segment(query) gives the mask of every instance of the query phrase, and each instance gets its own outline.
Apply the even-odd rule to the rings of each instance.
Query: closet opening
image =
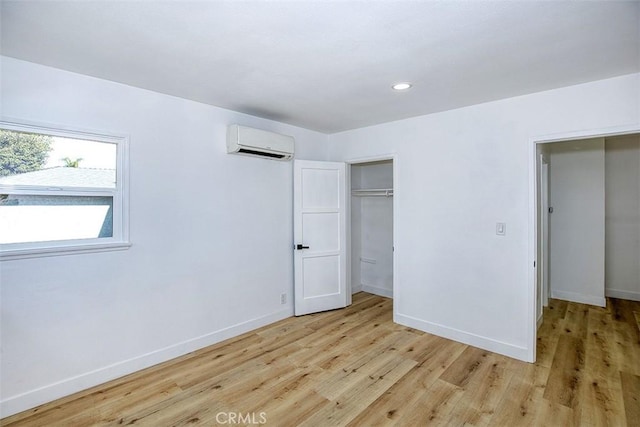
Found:
[[[640,190],[640,133],[547,143],[538,147],[538,161],[539,179],[538,192],[540,229],[538,233],[539,285],[538,317],[542,315],[541,306],[547,306],[549,298],[605,307],[605,297],[640,300]]]
[[[580,313],[609,313],[618,311],[620,307],[630,307],[630,301],[640,301],[640,180],[640,134],[637,128],[623,129],[619,131],[535,141],[535,166],[533,170],[533,244],[534,264],[533,275],[534,315],[533,342],[538,344],[547,337],[549,329],[557,328],[560,322],[582,321],[576,327],[586,331],[592,320],[573,316],[580,306]],[[607,307],[603,309],[583,308],[589,306]]]
[[[371,160],[348,162],[351,195],[350,200],[350,273],[351,293],[365,292],[393,299],[394,292],[394,158],[389,157]]]

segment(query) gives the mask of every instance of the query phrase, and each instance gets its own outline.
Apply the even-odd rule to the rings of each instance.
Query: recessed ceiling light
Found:
[[[392,89],[399,91],[402,91],[407,90],[412,87],[412,84],[407,82],[400,82],[402,83],[397,83],[392,86]]]

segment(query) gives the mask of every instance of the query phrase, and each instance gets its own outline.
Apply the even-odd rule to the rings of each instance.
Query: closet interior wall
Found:
[[[392,195],[393,183],[393,162],[389,160],[376,162],[351,165],[351,245],[352,249],[351,268],[352,293],[363,291],[386,297],[393,297],[393,199]],[[358,190],[381,190],[369,193]]]

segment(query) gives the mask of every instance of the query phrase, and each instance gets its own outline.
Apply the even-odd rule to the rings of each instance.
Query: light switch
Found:
[[[496,234],[499,235],[504,236],[506,233],[506,223],[497,223],[496,226]]]

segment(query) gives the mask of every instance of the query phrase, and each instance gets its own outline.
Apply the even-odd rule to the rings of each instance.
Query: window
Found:
[[[0,122],[0,258],[4,259],[83,252],[123,249],[129,246],[128,237],[126,183],[126,138],[100,135]]]

